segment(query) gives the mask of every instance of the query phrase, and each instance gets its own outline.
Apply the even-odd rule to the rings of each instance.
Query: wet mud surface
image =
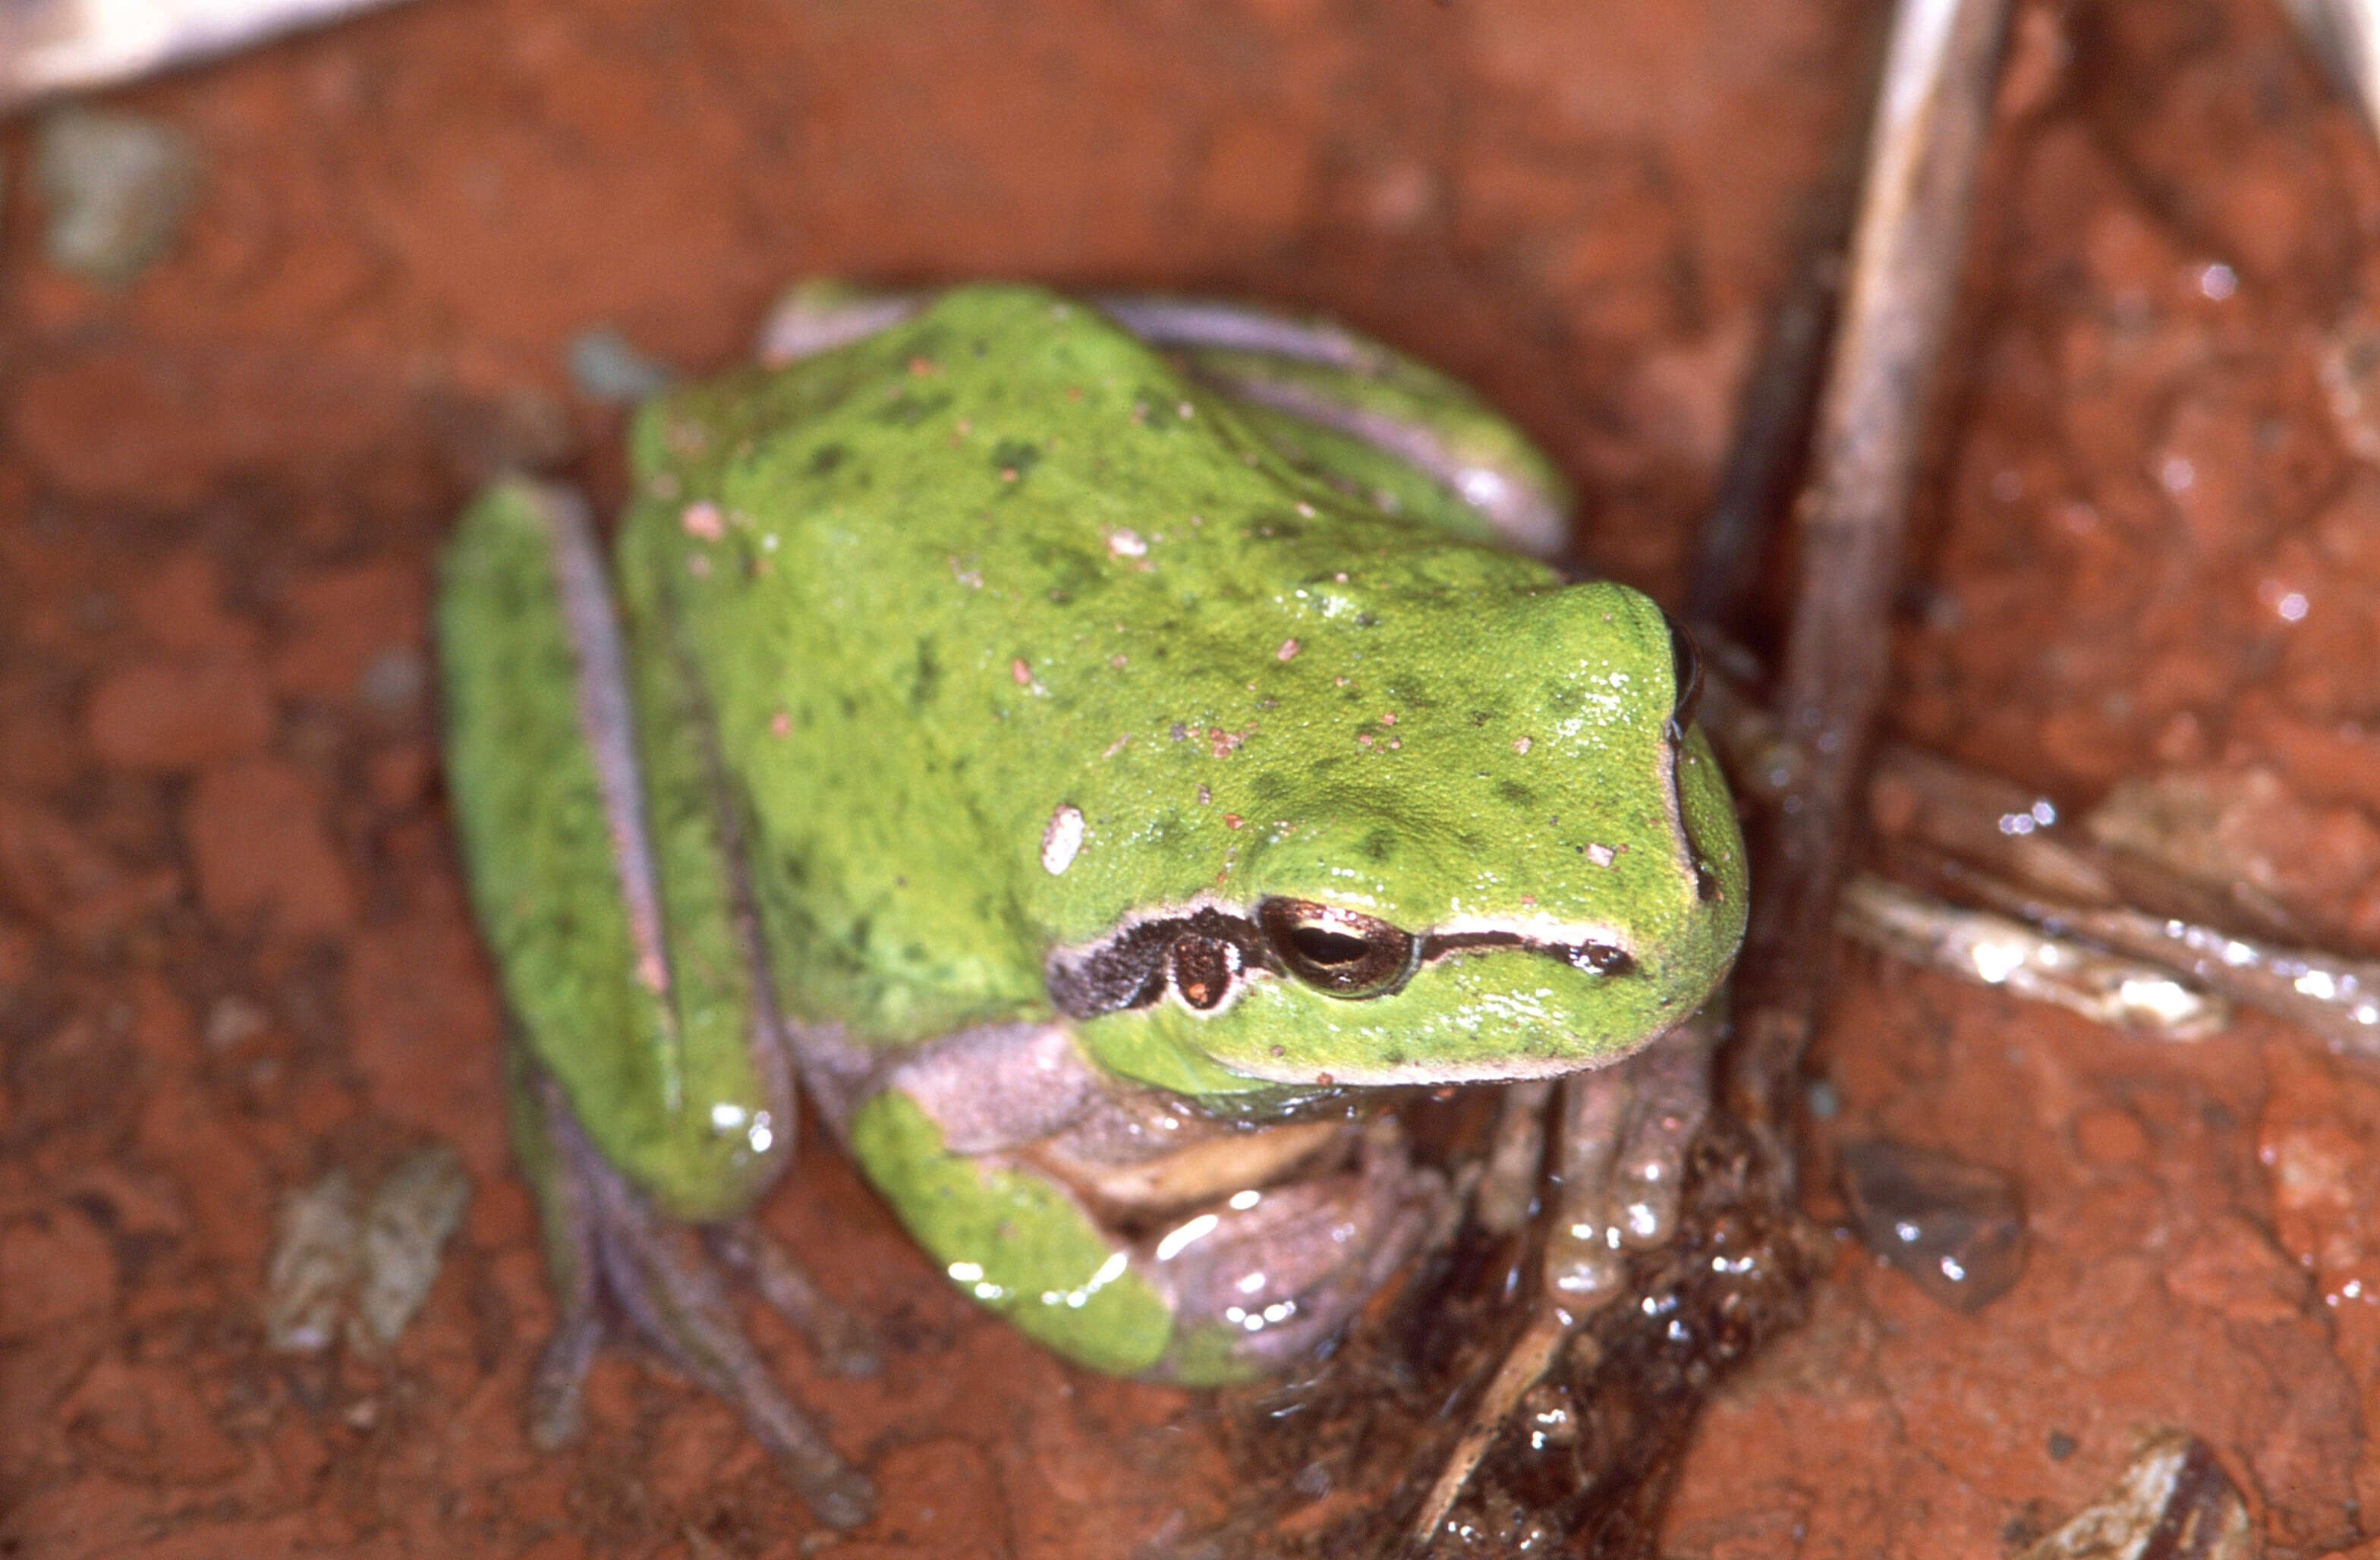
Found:
[[[1787,276],[1803,205],[1855,110],[1858,6],[1832,4],[1002,6],[428,0],[112,101],[190,137],[203,182],[173,248],[121,288],[74,281],[44,260],[28,122],[0,139],[0,1555],[227,1555],[1119,1556],[1174,1553],[1229,1511],[1236,1489],[1211,1400],[1073,1373],[961,1303],[831,1154],[810,1153],[766,1215],[835,1291],[880,1315],[897,1347],[879,1382],[828,1382],[767,1318],[760,1342],[884,1491],[873,1526],[826,1543],[723,1410],[658,1371],[615,1357],[596,1371],[584,1444],[550,1456],[526,1445],[519,1397],[550,1316],[528,1198],[507,1171],[492,980],[465,920],[434,742],[424,622],[431,550],[460,498],[493,469],[529,464],[616,494],[618,411],[573,385],[568,345],[595,326],[685,371],[735,359],[775,288],[807,272],[917,280],[985,274],[1181,287],[1329,308],[1477,381],[1546,441],[1589,493],[1585,556],[1672,599],[1765,308]],[[2085,806],[2128,773],[2265,774],[2268,802],[2223,850],[2342,947],[2380,951],[2380,162],[2265,8],[2246,0],[2082,0],[2022,8],[1899,646],[1898,732]],[[2097,1496],[2153,1433],[2194,1431],[2248,1496],[2273,1555],[2380,1554],[2380,1077],[2257,1017],[2190,1046],[2152,1043],[1844,949],[1815,1097],[1811,1212],[1845,1231],[1809,1323],[1731,1384],[1702,1423],[1661,1537],[1677,1557],[2001,1554]],[[459,1153],[472,1198],[422,1312],[394,1346],[293,1358],[267,1348],[262,1298],[276,1207],[335,1168],[363,1186],[430,1143]],[[2017,1187],[2030,1256],[2007,1294],[1970,1315],[1935,1300],[1851,1240],[1834,1151],[1877,1137],[1952,1155]]]

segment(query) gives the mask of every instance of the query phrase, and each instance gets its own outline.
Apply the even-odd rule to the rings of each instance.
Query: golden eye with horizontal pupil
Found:
[[[1186,1004],[1198,1011],[1211,1011],[1225,999],[1242,966],[1240,949],[1232,942],[1193,933],[1176,937],[1167,951],[1172,984]]]
[[[1418,944],[1416,938],[1384,921],[1357,913],[1308,901],[1279,898],[1264,901],[1257,909],[1258,921],[1274,955],[1294,977],[1329,994],[1353,998],[1379,996],[1400,987],[1414,969]]]

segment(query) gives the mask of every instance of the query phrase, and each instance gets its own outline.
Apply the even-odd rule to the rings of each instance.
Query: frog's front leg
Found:
[[[533,1385],[532,1432],[549,1443],[575,1427],[579,1382],[604,1334],[619,1324],[736,1407],[822,1520],[846,1527],[867,1519],[871,1493],[771,1378],[735,1318],[722,1269],[740,1270],[817,1340],[830,1368],[866,1369],[873,1362],[853,1324],[740,1219],[787,1163],[795,1120],[794,1085],[716,756],[667,645],[648,635],[632,655],[617,632],[590,532],[573,495],[512,482],[492,490],[464,519],[444,560],[440,629],[451,776],[478,916],[494,950],[516,1027],[511,1064],[515,1147],[539,1197],[562,1319]]]
[[[1538,1111],[1551,1103],[1556,1134],[1548,1239],[1540,1271],[1539,1302],[1478,1401],[1410,1530],[1409,1547],[1418,1551],[1437,1530],[1501,1429],[1552,1366],[1560,1351],[1596,1313],[1625,1294],[1628,1252],[1660,1247],[1677,1237],[1687,1158],[1709,1112],[1719,1002],[1710,1003],[1662,1038],[1617,1063],[1568,1076],[1553,1090],[1550,1102],[1532,1090]],[[1483,1221],[1492,1218],[1488,1203],[1512,1198],[1492,1167],[1479,1194]],[[1531,1143],[1527,1168],[1501,1179],[1533,1182],[1538,1137],[1506,1131]]]
[[[1559,1179],[1544,1268],[1544,1287],[1549,1298],[1578,1320],[1617,1296],[1625,1281],[1625,1253],[1664,1246],[1677,1231],[1686,1159],[1710,1109],[1715,1016],[1706,1010],[1623,1062],[1565,1079],[1560,1090]]]
[[[1294,1121],[1254,1128],[1214,1119],[1171,1093],[1114,1081],[1084,1059],[1063,1022],[994,1025],[953,1035],[884,1068],[855,1057],[838,1067],[832,1036],[810,1035],[801,1046],[815,1092],[872,1181],[960,1288],[1052,1348],[1095,1369],[1208,1385],[1277,1372],[1336,1334],[1411,1257],[1446,1232],[1452,1203],[1439,1175],[1411,1164],[1393,1117]]]

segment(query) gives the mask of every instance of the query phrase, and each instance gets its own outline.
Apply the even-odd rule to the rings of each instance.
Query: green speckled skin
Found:
[[[780,1168],[787,1138],[746,1130],[770,1100],[753,1058],[755,994],[736,958],[731,804],[777,999],[790,1017],[885,1052],[1001,1021],[1051,1018],[1048,963],[1141,919],[1203,903],[1242,913],[1274,896],[1360,911],[1415,935],[1489,931],[1625,949],[1624,973],[1510,948],[1446,953],[1386,995],[1355,1001],[1266,972],[1204,1013],[1173,996],[1075,1022],[1075,1044],[1109,1073],[1253,1117],[1317,1089],[1538,1076],[1617,1058],[1687,1016],[1721,978],[1743,930],[1744,861],[1730,804],[1699,732],[1675,742],[1671,634],[1650,600],[1617,585],[1565,586],[1549,567],[1481,541],[1479,519],[1415,473],[1348,438],[1220,400],[1088,307],[1026,287],[959,289],[883,333],[776,371],[751,370],[670,395],[640,415],[615,570],[672,975],[665,997],[637,977],[536,491],[500,484],[467,514],[449,550],[439,605],[451,768],[474,894],[529,1057],[557,1082],[601,1155],[681,1218],[736,1214]],[[864,1168],[954,1276],[1086,1364],[1211,1381],[1244,1372],[1232,1338],[1192,1317],[1178,1324],[1114,1237],[1052,1179],[951,1154],[916,1103],[892,1089],[860,1103],[846,1130]],[[1451,446],[1522,446],[1467,397],[1431,428]],[[1431,377],[1418,371],[1373,387],[1399,417],[1426,418]],[[531,1174],[552,1174],[552,1150],[533,1122],[517,1131]],[[1262,366],[1212,354],[1233,375]]]
[[[679,622],[764,846],[754,863],[781,985],[794,1010],[892,1045],[1046,1009],[1044,959],[1153,907],[1288,894],[1352,907],[1415,931],[1488,916],[1610,928],[1641,965],[1622,982],[1515,953],[1446,960],[1387,999],[1354,1003],[1272,979],[1213,1018],[1171,1004],[1091,1021],[1085,1038],[1110,1065],[1142,1081],[1208,1094],[1270,1080],[1496,1077],[1619,1055],[1693,1010],[1732,956],[1744,913],[1741,848],[1720,779],[1697,738],[1678,789],[1718,894],[1702,900],[1670,802],[1664,727],[1674,701],[1668,629],[1649,600],[1617,585],[1562,586],[1548,566],[1353,502],[1287,466],[1237,418],[1091,309],[1027,288],[959,290],[902,327],[776,374],[746,373],[668,398],[640,419],[634,448],[642,489],[620,546],[629,614]],[[1061,805],[1084,815],[1084,844],[1063,873],[1043,869],[1043,834]]]

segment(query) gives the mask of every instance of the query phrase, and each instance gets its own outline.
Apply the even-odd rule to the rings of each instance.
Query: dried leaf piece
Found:
[[[265,1328],[269,1347],[283,1352],[311,1354],[327,1350],[337,1336],[339,1317],[355,1283],[359,1264],[360,1233],[357,1196],[345,1170],[334,1170],[309,1187],[287,1194],[283,1200],[276,1221],[275,1243],[268,1264]]]
[[[2024,1552],[2018,1560],[2249,1560],[2258,1553],[2245,1502],[2204,1440],[2185,1431],[2168,1431],[2147,1442],[2106,1495]]]
[[[408,1154],[374,1189],[361,1233],[362,1276],[357,1299],[356,1322],[364,1336],[382,1349],[393,1345],[422,1304],[438,1272],[443,1246],[458,1226],[468,1201],[471,1185],[453,1148],[439,1143]]]
[[[197,147],[188,135],[172,126],[121,113],[67,106],[43,116],[36,136],[37,174],[48,210],[45,250],[57,268],[109,285],[126,284],[171,248],[198,190],[200,175]]]

